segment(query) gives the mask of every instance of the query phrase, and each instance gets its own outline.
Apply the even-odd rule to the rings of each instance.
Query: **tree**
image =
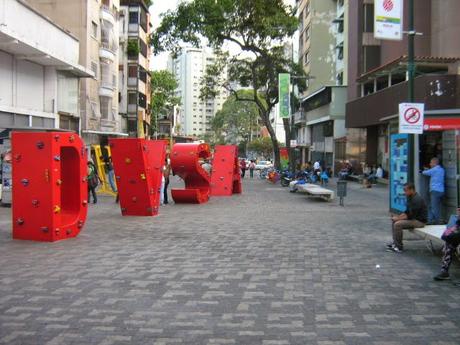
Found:
[[[173,74],[166,70],[161,70],[159,71],[154,71],[150,72],[151,76],[151,125],[152,131],[158,131],[157,125],[157,120],[160,115],[167,116],[172,112],[175,106],[180,105],[180,98],[175,96],[175,91],[178,87],[178,83]]]
[[[269,132],[274,149],[275,167],[280,167],[279,144],[270,120],[270,114],[278,102],[278,74],[286,72],[299,76],[304,76],[303,68],[292,61],[285,53],[284,41],[287,37],[291,37],[297,29],[298,23],[294,8],[284,4],[283,0],[195,0],[180,3],[175,10],[166,12],[158,29],[152,34],[151,41],[157,54],[167,49],[177,53],[181,42],[186,42],[198,47],[204,37],[207,43],[218,51],[227,43],[239,48],[240,54],[230,56],[222,52],[214,65],[208,66],[202,89],[202,97],[207,98],[217,95],[219,87],[224,87],[239,101],[250,101],[256,104],[262,122]],[[251,94],[240,97],[234,88],[235,84],[251,88]],[[299,86],[300,92],[305,86],[305,79],[297,78],[292,80]],[[227,78],[221,78],[222,67],[227,67]],[[286,127],[290,137],[290,125]]]
[[[211,127],[214,133],[218,136],[225,136],[227,143],[235,143],[242,139],[244,141],[248,142],[252,139],[251,135],[253,131],[257,129],[258,125],[257,120],[259,117],[259,111],[256,104],[250,101],[238,101],[234,95],[230,95],[224,103],[222,109],[217,112],[211,123]],[[248,98],[251,94],[251,90],[239,90],[237,93],[239,98]]]
[[[267,137],[261,137],[263,138],[258,138],[254,140],[250,143],[248,145],[248,150],[253,151],[260,155],[261,155],[266,158],[268,158],[272,156],[274,145],[273,147],[273,143],[271,139]]]

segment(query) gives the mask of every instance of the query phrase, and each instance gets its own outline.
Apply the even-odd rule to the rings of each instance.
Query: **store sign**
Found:
[[[431,118],[425,118],[424,123],[424,130],[427,131],[437,131],[452,130],[456,130],[460,129],[460,117],[435,117]]]
[[[403,0],[375,0],[374,6],[374,35],[376,39],[391,40],[402,40],[403,26],[403,6],[404,8]]]
[[[280,117],[283,118],[289,118],[290,116],[290,74],[286,73],[280,73],[279,76],[279,109]]]
[[[400,103],[399,106],[399,134],[422,134],[424,127],[424,103]]]

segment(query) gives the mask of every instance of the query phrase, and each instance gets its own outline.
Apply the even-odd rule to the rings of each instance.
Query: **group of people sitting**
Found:
[[[385,177],[385,171],[380,163],[377,167],[374,165],[365,165],[363,169],[363,177],[367,179],[368,182],[373,184],[377,183],[377,180]],[[349,176],[353,175],[354,171],[353,167],[348,161],[343,163],[343,167],[338,174],[340,180],[346,180]]]

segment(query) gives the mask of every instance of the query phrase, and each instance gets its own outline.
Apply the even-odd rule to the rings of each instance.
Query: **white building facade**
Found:
[[[175,125],[175,130],[177,134],[199,137],[211,133],[211,120],[221,108],[228,96],[228,92],[223,88],[219,90],[218,96],[214,99],[208,99],[203,101],[200,99],[201,79],[205,74],[207,65],[215,63],[215,55],[211,52],[205,49],[191,48],[183,48],[176,58],[170,57],[168,65],[169,70],[174,74],[178,82],[177,96],[181,98],[180,115],[178,121]]]
[[[31,127],[45,129],[59,128],[79,131],[79,78],[94,76],[90,71],[79,65],[79,40],[22,1],[14,0],[0,0],[0,71],[0,130],[6,129]]]

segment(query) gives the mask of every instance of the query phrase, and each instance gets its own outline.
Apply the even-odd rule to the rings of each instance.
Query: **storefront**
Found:
[[[425,200],[429,201],[429,178],[421,174],[424,169],[429,168],[429,164],[432,158],[438,158],[446,172],[445,185],[446,192],[443,201],[443,219],[448,219],[450,215],[454,214],[460,200],[460,187],[459,183],[460,169],[460,109],[457,116],[453,110],[445,111],[428,111],[424,123],[424,132],[415,141],[415,146],[418,140],[418,149],[415,158],[411,160],[409,146],[409,136],[405,134],[398,134],[394,120],[390,126],[390,184],[390,209],[404,211],[405,203],[402,187],[410,178],[411,169],[409,165],[413,162],[413,178],[419,193]],[[448,111],[449,116],[444,115]]]

